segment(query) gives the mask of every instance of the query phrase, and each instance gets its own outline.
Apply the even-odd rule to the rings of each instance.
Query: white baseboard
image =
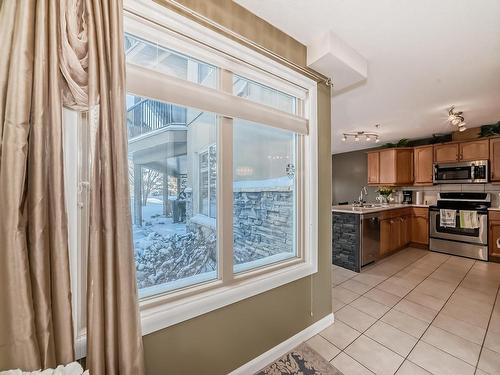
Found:
[[[334,315],[331,313],[293,336],[245,364],[231,372],[227,375],[244,375],[253,374],[270,364],[303,342],[309,339],[334,323]]]

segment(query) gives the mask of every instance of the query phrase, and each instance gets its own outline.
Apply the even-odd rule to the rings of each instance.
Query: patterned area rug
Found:
[[[316,352],[304,343],[299,346],[271,364],[263,370],[259,371],[256,375],[341,375],[343,374],[334,367]]]

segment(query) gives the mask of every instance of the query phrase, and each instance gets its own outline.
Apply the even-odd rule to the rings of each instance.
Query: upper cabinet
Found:
[[[433,146],[431,145],[429,146],[425,146],[415,147],[414,152],[414,184],[416,185],[433,184]]]
[[[462,142],[459,144],[460,148],[459,161],[489,160],[489,148],[490,142],[487,138],[483,140],[478,140],[466,142]]]
[[[413,148],[399,148],[397,149],[389,149],[368,153],[368,180],[369,184],[388,185],[405,185],[413,183]],[[376,177],[378,170],[378,181]]]
[[[379,153],[378,151],[376,152],[370,152],[367,154],[368,168],[368,184],[378,184],[379,182],[379,176],[380,166],[379,157]]]
[[[434,162],[438,163],[442,163],[455,162],[459,160],[459,143],[448,143],[446,144],[434,145]]]
[[[489,140],[490,143],[489,147],[490,171],[490,177],[492,182],[500,182],[500,138],[493,138]]]
[[[494,183],[500,183],[500,137],[495,137],[461,142],[454,142],[432,145],[428,145],[411,148],[394,148],[367,152],[368,168],[368,184],[373,185],[405,186],[412,185],[433,185],[434,163],[448,163],[484,160],[490,160],[490,180]]]
[[[434,146],[434,162],[439,163],[445,163],[463,161],[485,160],[489,159],[489,152],[490,142],[487,138],[483,140],[478,140],[456,143],[449,143],[437,145]]]

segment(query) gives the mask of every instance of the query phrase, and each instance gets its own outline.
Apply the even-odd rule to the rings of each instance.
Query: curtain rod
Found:
[[[294,70],[298,71],[317,82],[322,82],[329,86],[333,86],[332,80],[310,69],[304,67],[288,59],[283,57],[267,48],[237,33],[201,14],[174,0],[160,0],[163,2],[169,4],[180,11],[188,14],[196,20],[206,24],[246,45],[250,46],[254,49],[269,57],[278,61]],[[147,20],[169,30],[177,33],[194,40],[194,38],[169,28],[154,21]],[[240,58],[232,55],[230,56],[248,64],[249,63]],[[144,18],[144,17],[128,10],[131,13],[139,17]],[[216,50],[218,49],[207,45],[209,47]],[[221,52],[228,54],[223,51],[218,51]],[[201,41],[195,40],[197,42]]]

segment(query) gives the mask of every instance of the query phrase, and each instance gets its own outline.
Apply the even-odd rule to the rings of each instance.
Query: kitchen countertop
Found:
[[[369,207],[371,208],[363,207],[355,207],[352,205],[340,205],[332,206],[332,212],[348,213],[359,214],[365,214],[378,212],[383,211],[403,208],[412,207],[418,207],[427,208],[431,205],[427,205],[423,204],[421,205],[413,204],[389,204],[388,206],[376,207]],[[499,208],[495,210],[500,210]]]

